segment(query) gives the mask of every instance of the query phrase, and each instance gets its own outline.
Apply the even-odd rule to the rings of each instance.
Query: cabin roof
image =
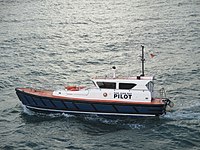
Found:
[[[143,82],[141,81],[148,82],[154,80],[154,77],[152,76],[146,77],[148,76],[142,76],[142,77],[140,76],[138,77],[125,77],[119,78],[121,77],[117,78],[112,78],[106,77],[102,78],[104,77],[98,77],[92,78],[92,80],[98,82],[98,81],[101,82],[99,81],[104,82],[102,81],[107,82],[127,82],[125,83],[131,82],[129,83],[136,82]]]

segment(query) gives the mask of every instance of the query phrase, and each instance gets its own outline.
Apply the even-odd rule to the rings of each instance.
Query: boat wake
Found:
[[[174,111],[170,111],[165,115],[157,118],[153,117],[154,118],[142,117],[122,117],[95,115],[94,113],[93,115],[85,114],[76,115],[64,113],[45,113],[37,112],[30,110],[23,105],[23,112],[28,115],[31,116],[36,116],[37,118],[41,118],[41,122],[43,120],[55,119],[58,121],[61,119],[70,119],[77,120],[77,122],[85,124],[99,124],[107,126],[107,125],[125,129],[139,129],[139,130],[148,128],[152,125],[149,124],[155,124],[159,125],[164,124],[168,122],[167,124],[173,124],[173,122],[181,121],[183,122],[191,120],[191,121],[196,120],[196,121],[200,121],[200,111],[197,107],[193,108],[186,108]]]
[[[63,117],[67,118],[74,117],[74,115],[72,115],[64,113],[42,113],[30,110],[31,109],[26,108],[26,106],[22,105],[23,113],[24,113],[30,116],[44,117],[57,118]]]
[[[23,113],[24,113],[28,115],[32,116],[36,114],[37,113],[26,108],[26,106],[22,105]]]
[[[30,110],[23,105],[22,104],[23,109],[23,113],[29,116],[33,116],[41,118],[41,121],[45,119],[44,118],[48,119],[51,118],[58,118],[59,121],[59,118],[63,118],[63,117],[67,119],[71,118],[76,119],[83,122],[84,123],[100,124],[105,125],[117,126],[117,127],[125,129],[141,129],[145,128],[145,123],[146,118],[140,117],[131,117],[133,118],[127,117],[113,117],[94,115],[73,115],[65,113],[41,113]]]
[[[91,123],[106,125],[112,126],[123,129],[141,129],[145,128],[146,125],[145,124],[146,120],[148,120],[147,118],[137,117],[110,117],[106,116],[92,115],[86,115],[88,116],[83,116],[84,121]]]
[[[196,120],[200,120],[200,112],[195,112],[191,110],[178,110],[171,113],[168,113],[168,114],[164,116],[164,118],[169,119],[173,121],[178,120],[191,120],[195,119]]]

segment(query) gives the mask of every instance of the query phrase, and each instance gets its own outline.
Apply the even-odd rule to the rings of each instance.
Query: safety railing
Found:
[[[166,97],[166,92],[164,88],[162,88],[158,90],[154,90],[153,92],[153,96],[152,94],[153,98],[160,98],[165,99]]]

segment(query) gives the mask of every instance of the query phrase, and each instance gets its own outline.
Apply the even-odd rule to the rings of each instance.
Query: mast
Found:
[[[144,54],[144,46],[142,45],[141,44],[142,50],[141,62],[142,64],[142,74],[139,76],[144,76],[145,75],[144,72],[144,65],[145,61]]]

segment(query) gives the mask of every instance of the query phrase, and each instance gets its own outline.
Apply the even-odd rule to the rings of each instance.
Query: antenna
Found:
[[[113,77],[115,80],[116,76],[116,67],[114,66],[112,67],[113,73]]]
[[[145,61],[144,54],[144,46],[142,45],[141,44],[142,50],[141,62],[142,64],[142,74],[139,76],[144,76],[145,75],[144,72],[144,65]]]

